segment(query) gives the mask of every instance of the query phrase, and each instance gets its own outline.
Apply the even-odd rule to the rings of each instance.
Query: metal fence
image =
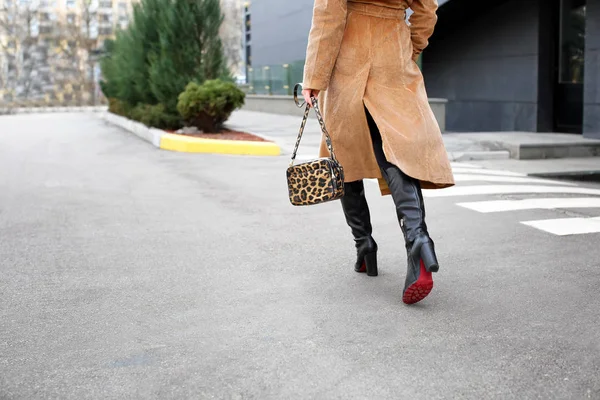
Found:
[[[248,93],[252,94],[275,95],[289,95],[293,94],[294,84],[302,82],[303,76],[304,60],[300,60],[291,63],[252,67],[248,69]]]

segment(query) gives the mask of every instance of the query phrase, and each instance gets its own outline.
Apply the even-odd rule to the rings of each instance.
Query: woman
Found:
[[[405,240],[408,257],[408,267],[402,301],[408,304],[416,303],[426,297],[433,288],[432,272],[437,272],[439,268],[433,242],[429,235],[425,221],[425,211],[421,189],[439,189],[455,185],[453,175],[437,122],[429,105],[422,75],[416,61],[419,55],[427,45],[437,20],[437,0],[315,0],[303,81],[303,95],[309,105],[311,96],[318,96],[324,119],[331,136],[336,155],[345,170],[345,195],[341,201],[344,214],[355,240],[357,255],[355,271],[377,276],[377,245],[373,238],[369,210],[364,191],[363,178],[378,178],[382,195],[391,194]],[[410,7],[413,11],[408,25],[405,21],[406,11]],[[321,156],[328,156],[327,148],[321,143]]]

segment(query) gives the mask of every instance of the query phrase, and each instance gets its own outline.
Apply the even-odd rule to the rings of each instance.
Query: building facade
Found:
[[[7,105],[31,105],[94,104],[100,101],[101,95],[97,82],[99,67],[93,51],[102,46],[105,39],[113,37],[117,29],[124,29],[128,22],[132,5],[131,0],[0,0],[0,103]]]
[[[599,97],[600,0],[492,0],[485,2],[452,0],[438,9],[439,23],[423,58],[423,68],[429,94],[434,97],[443,97],[449,100],[447,112],[447,129],[457,131],[525,131],[582,133],[588,137],[600,138]]]
[[[600,138],[600,0],[439,0],[438,23],[429,45],[423,54],[421,63],[429,96],[448,99],[446,127],[448,131],[511,131],[583,133],[585,137]],[[303,62],[312,14],[313,0],[254,0],[250,6],[252,33],[250,67],[255,71],[268,67],[270,72],[274,65]],[[255,80],[262,85],[266,78],[261,79]]]
[[[245,37],[245,3],[241,0],[221,0],[221,7],[224,18],[221,28],[221,37],[223,42],[223,46],[229,69],[234,77],[240,80],[245,77],[244,47]]]
[[[0,105],[73,105],[96,104],[104,100],[98,82],[100,77],[99,60],[95,50],[101,49],[105,40],[114,37],[117,30],[126,28],[132,11],[132,5],[139,0],[0,0]],[[222,39],[226,58],[233,75],[238,77],[244,75],[245,66],[243,54],[244,16],[242,0],[220,0],[224,19],[220,32]]]

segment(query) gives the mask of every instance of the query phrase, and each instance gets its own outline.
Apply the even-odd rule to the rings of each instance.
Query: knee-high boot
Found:
[[[342,206],[346,221],[351,230],[354,237],[357,253],[357,258],[355,268],[355,272],[366,272],[368,276],[378,276],[377,263],[377,245],[372,236],[372,227],[370,219],[370,214],[364,190],[364,184],[362,180],[361,181],[349,182],[345,182],[345,194],[341,201]]]
[[[429,236],[425,220],[425,208],[419,181],[405,174],[396,166],[387,161],[383,149],[382,139],[378,128],[367,109],[366,114],[372,138],[375,155],[383,176],[387,183],[394,201],[398,218],[404,235],[407,252],[407,271],[405,284],[403,292],[403,301],[408,304],[412,304],[422,300],[430,293],[433,287],[432,272],[437,272],[439,268],[433,241]]]
[[[429,236],[425,220],[425,209],[420,185],[417,180],[406,175],[397,167],[389,163],[381,169],[392,194],[405,239],[406,248],[408,257],[407,262],[408,264],[405,285],[403,292],[403,301],[408,304],[412,304],[422,300],[430,293],[433,287],[432,272],[439,271],[439,266],[435,252],[434,242]]]

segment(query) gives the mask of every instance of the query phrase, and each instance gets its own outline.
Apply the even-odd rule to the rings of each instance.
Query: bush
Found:
[[[131,107],[126,103],[118,99],[114,98],[109,98],[109,104],[108,108],[110,112],[121,116],[128,117],[131,111]]]
[[[219,33],[223,19],[219,0],[142,0],[134,5],[132,20],[126,29],[117,33],[115,40],[106,43],[104,56],[101,62],[102,77],[101,88],[106,97],[119,99],[133,107],[137,104],[163,104],[167,113],[171,115],[177,115],[177,97],[184,89],[187,82],[219,78],[227,73],[223,48]]]
[[[180,94],[178,98],[177,109],[184,120],[189,126],[194,126],[205,132],[217,132],[222,128],[222,124],[228,119],[234,110],[241,107],[244,103],[245,95],[234,83],[218,80],[209,80],[201,85],[195,82],[191,82],[186,86],[185,91]]]
[[[162,104],[155,105],[139,104],[131,110],[129,117],[140,122],[149,127],[152,127],[160,129],[176,129],[181,126],[180,117],[167,112]]]

